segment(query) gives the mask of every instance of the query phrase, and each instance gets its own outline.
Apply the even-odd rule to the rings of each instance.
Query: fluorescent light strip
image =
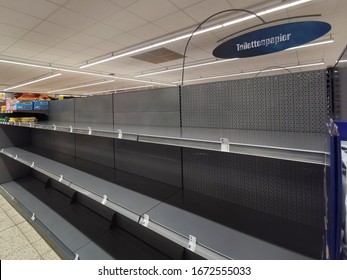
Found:
[[[337,63],[347,63],[347,60],[339,60],[341,61],[337,61]]]
[[[72,89],[75,89],[87,87],[97,85],[113,82],[114,82],[113,80],[109,80],[109,81],[96,82],[96,83],[80,85],[81,86],[75,86],[62,89],[55,90],[49,91],[47,92],[49,93],[53,93],[60,92]]]
[[[144,83],[155,84],[164,86],[168,86],[172,87],[174,85],[165,83],[151,81],[132,79],[134,78],[129,78],[116,76],[104,74],[100,74],[89,72],[77,70],[73,70],[65,68],[58,67],[48,66],[39,65],[31,63],[26,63],[8,60],[0,59],[0,63],[12,64],[16,65],[25,66],[36,68],[40,68],[45,69],[54,70],[63,72],[80,74],[85,75],[94,76],[118,80],[124,80],[137,82]]]
[[[314,43],[302,45],[301,46],[293,47],[285,50],[287,51],[289,50],[293,50],[303,48],[315,46],[327,44],[335,42],[334,41],[333,39],[329,39],[331,40],[322,41]]]
[[[111,55],[110,57],[94,61],[95,62],[88,63],[79,67],[81,69],[89,67],[116,59],[127,56],[137,53],[164,45],[184,39],[188,38],[193,34],[191,33],[183,35],[177,37],[160,42],[144,47],[130,51],[117,55]],[[255,15],[250,15],[235,19],[228,22],[210,27],[197,31],[194,35],[198,35],[227,26],[245,21],[252,19],[256,17]],[[313,0],[296,0],[298,1],[293,1],[289,3],[282,4],[278,6],[255,13],[259,16],[271,13],[308,2]]]
[[[154,86],[149,85],[145,85],[143,86],[132,87],[124,88],[116,89],[116,92],[121,91],[136,89],[147,88],[152,87]]]
[[[187,66],[185,66],[185,69],[189,69],[194,68],[206,66],[216,64],[233,61],[239,59],[237,58],[233,59],[217,60],[215,61],[203,63]],[[135,76],[136,78],[141,77],[160,74],[170,72],[181,70],[182,70],[182,67],[176,67],[178,68],[167,69],[165,70],[148,73]]]
[[[190,82],[200,81],[204,80],[217,79],[231,77],[247,75],[262,73],[278,71],[289,69],[303,68],[317,66],[324,65],[324,62],[320,62],[320,63],[309,64],[303,65],[298,65],[285,67],[281,68],[269,69],[261,71],[244,72],[232,74],[216,76],[209,77],[203,78],[193,79],[184,81],[185,83]],[[179,84],[182,82],[180,81],[176,82],[172,82],[175,84]]]
[[[55,74],[41,78],[37,79],[27,82],[21,84],[8,88],[4,89],[4,91],[9,91],[13,89],[14,89],[28,85],[39,82],[49,79],[54,78],[61,75],[61,73],[57,73]]]

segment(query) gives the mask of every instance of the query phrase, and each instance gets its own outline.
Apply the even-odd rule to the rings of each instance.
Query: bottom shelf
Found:
[[[45,238],[54,246],[62,257],[73,259],[77,254],[79,259],[90,260],[103,259],[101,260],[114,259],[180,259],[186,257],[195,259],[200,257],[193,254],[185,254],[185,249],[151,232],[147,229],[128,219],[105,208],[101,208],[101,204],[95,203],[87,198],[72,192],[63,185],[49,180],[43,182],[34,176],[29,177],[1,184],[4,191],[15,199],[9,201],[16,202],[14,206],[21,207],[21,212],[25,214],[28,221],[41,228],[40,232],[44,234]],[[34,222],[31,218],[34,212],[35,218]],[[157,245],[155,241],[159,241]]]
[[[156,207],[147,213],[151,221],[156,224],[186,236],[192,235],[196,237],[197,243],[206,248],[209,248],[229,258],[236,259],[283,259],[287,260],[314,259],[320,259],[322,248],[322,238],[324,230],[251,209],[210,197],[205,196],[191,191],[182,191]],[[214,205],[213,208],[207,206]]]

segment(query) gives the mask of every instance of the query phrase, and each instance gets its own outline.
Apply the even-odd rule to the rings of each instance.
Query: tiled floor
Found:
[[[0,194],[0,260],[7,260],[59,260],[60,258],[27,221],[8,203],[4,197]]]

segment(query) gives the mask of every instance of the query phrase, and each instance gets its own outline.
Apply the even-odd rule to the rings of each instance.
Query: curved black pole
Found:
[[[186,44],[183,56],[182,75],[181,85],[183,86],[184,81],[185,63],[186,54],[188,46],[192,38],[197,30],[206,22],[212,18],[220,14],[227,12],[246,12],[256,16],[259,19],[265,24],[267,22],[255,13],[244,9],[228,9],[216,13],[210,16],[200,23],[195,29],[190,36]]]

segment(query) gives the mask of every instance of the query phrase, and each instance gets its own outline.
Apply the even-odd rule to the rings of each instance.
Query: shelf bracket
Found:
[[[117,128],[118,138],[118,139],[122,139],[123,137],[122,130],[118,129]]]
[[[17,160],[18,159],[18,155],[15,155],[14,159]]]
[[[60,175],[59,182],[62,182],[63,179],[63,175]]]
[[[31,168],[33,168],[35,164],[34,161],[33,163],[32,161]]]
[[[53,129],[55,132],[57,128],[55,124],[53,124]]]
[[[73,131],[73,128],[70,124],[69,129],[70,127],[70,133],[74,132]]]
[[[143,214],[145,215],[141,216],[139,223],[145,227],[148,227],[149,221],[149,216],[147,214]]]
[[[88,127],[88,135],[92,135],[92,131],[91,127]]]
[[[1,153],[5,152],[4,151],[4,149],[1,149]]]
[[[228,138],[220,138],[221,144],[221,151],[228,152],[230,151],[230,145],[229,145],[230,143]]]
[[[105,195],[104,194],[103,199],[101,203],[104,205],[106,204],[107,200],[107,195]]]
[[[37,220],[36,219],[35,213],[33,213],[31,219],[33,221]]]
[[[75,254],[75,256],[74,260],[79,260],[79,254]]]
[[[190,251],[195,252],[196,246],[196,237],[192,235],[189,235],[189,240],[188,247],[187,247]]]

